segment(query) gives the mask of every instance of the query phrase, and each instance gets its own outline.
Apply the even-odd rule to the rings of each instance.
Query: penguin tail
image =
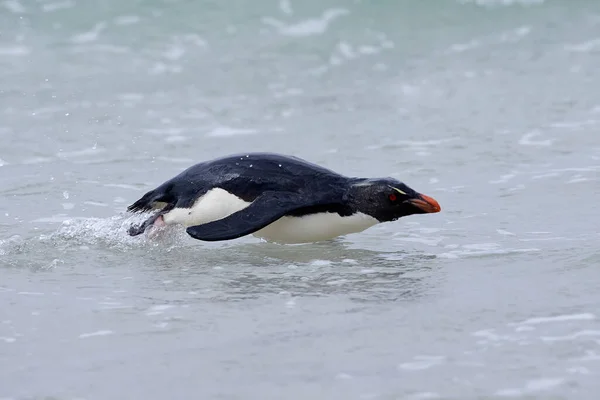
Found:
[[[127,207],[127,211],[135,213],[141,212],[145,212],[153,210],[162,208],[168,205],[171,201],[171,196],[169,196],[167,191],[160,187],[147,193],[139,199],[132,204]]]

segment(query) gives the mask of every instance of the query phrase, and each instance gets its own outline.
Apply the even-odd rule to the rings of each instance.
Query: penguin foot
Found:
[[[160,233],[163,229],[162,228],[166,227],[166,223],[165,223],[162,215],[161,215],[146,229],[147,233],[147,237],[150,239],[156,238]]]
[[[128,230],[128,234],[131,236],[136,236],[142,234],[145,230],[146,227],[145,224],[142,224],[138,225],[132,225]]]
[[[150,218],[139,225],[132,225],[128,230],[128,234],[131,236],[136,236],[141,234],[145,232],[149,228],[153,227],[158,228],[166,226],[162,215],[158,214]]]

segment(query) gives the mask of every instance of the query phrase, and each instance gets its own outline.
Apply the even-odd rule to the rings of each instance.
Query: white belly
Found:
[[[228,192],[220,188],[216,188],[209,191],[203,196],[199,198],[191,208],[176,208],[165,214],[163,217],[165,224],[180,224],[187,227],[204,224],[216,220],[221,219],[235,212],[243,209],[251,204]]]
[[[365,214],[359,213],[346,217],[342,217],[336,213],[320,213],[297,217],[283,217],[253,234],[254,236],[262,238],[268,241],[283,243],[302,243],[328,240],[339,236],[362,231],[379,223],[376,219]]]
[[[336,213],[321,213],[297,217],[283,217],[253,234],[255,236],[272,242],[285,243],[302,243],[328,240],[339,236],[362,231],[379,223],[376,219],[365,214],[359,213],[346,217],[342,217]],[[163,216],[165,224],[180,224],[187,227],[203,224],[223,218],[246,207],[251,204],[220,188],[211,190],[197,200],[191,208],[175,208]]]

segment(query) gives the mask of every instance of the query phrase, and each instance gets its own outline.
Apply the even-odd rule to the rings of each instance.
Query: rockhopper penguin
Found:
[[[249,153],[223,157],[199,163],[189,168],[150,191],[127,208],[131,212],[157,211],[140,226],[132,226],[128,233],[133,236],[144,233],[149,227],[176,224],[184,225],[188,234],[195,239],[206,241],[230,240],[251,234],[271,242],[284,243],[303,243],[327,240],[343,235],[360,232],[379,223],[393,221],[412,214],[436,213],[442,210],[436,200],[414,190],[398,180],[390,178],[368,178],[348,177],[296,157],[269,153]]]

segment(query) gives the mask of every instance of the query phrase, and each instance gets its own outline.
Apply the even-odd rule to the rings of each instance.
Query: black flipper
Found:
[[[286,192],[265,192],[260,196],[249,206],[222,219],[210,222],[205,224],[187,227],[186,231],[190,236],[196,239],[206,241],[215,241],[230,240],[254,233],[289,213],[299,209],[323,204],[323,199],[317,198],[307,198],[307,196],[296,193]]]

